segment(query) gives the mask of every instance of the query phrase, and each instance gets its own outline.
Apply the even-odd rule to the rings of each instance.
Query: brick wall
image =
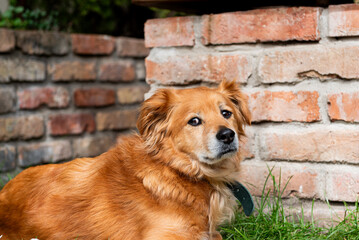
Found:
[[[0,29],[0,175],[3,182],[8,181],[7,173],[14,174],[24,168],[38,164],[59,162],[68,160],[78,157],[99,155],[117,142],[115,138],[135,128],[138,108],[143,99],[144,93],[148,91],[148,86],[145,82],[145,73],[144,58],[148,53],[143,41],[139,39],[98,35],[68,34],[53,32],[23,31],[14,31],[6,29]]]
[[[253,125],[247,129],[248,137],[243,145],[245,159],[242,165],[242,180],[251,190],[254,195],[259,196],[268,172],[268,167],[276,166],[273,171],[277,177],[281,171],[282,185],[292,176],[284,195],[292,205],[294,211],[299,211],[297,207],[306,203],[305,214],[310,215],[310,204],[312,199],[316,199],[315,215],[320,218],[330,217],[332,213],[325,204],[325,200],[332,202],[332,210],[340,216],[344,215],[344,208],[336,202],[354,202],[358,199],[359,185],[359,5],[333,5],[325,9],[314,7],[285,7],[199,16],[179,17],[149,20],[145,26],[145,46],[153,48],[146,60],[147,80],[153,90],[160,87],[181,87],[189,85],[213,85],[224,79],[235,80],[242,85],[242,89],[249,97],[249,103],[253,118]]]

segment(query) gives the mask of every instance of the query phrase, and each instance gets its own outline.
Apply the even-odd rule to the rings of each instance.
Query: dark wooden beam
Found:
[[[149,7],[153,7],[183,12],[193,14],[204,14],[224,12],[240,11],[274,6],[316,6],[325,7],[334,4],[338,4],[353,3],[353,0],[270,0],[272,1],[264,0],[253,0],[249,1],[233,0],[223,0],[219,1],[211,0],[132,0],[132,3],[137,5]]]

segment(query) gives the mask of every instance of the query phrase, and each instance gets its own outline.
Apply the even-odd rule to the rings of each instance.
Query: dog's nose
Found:
[[[228,144],[232,143],[234,139],[235,133],[234,131],[228,128],[222,128],[224,129],[220,129],[216,136],[217,139],[222,142],[226,144]]]

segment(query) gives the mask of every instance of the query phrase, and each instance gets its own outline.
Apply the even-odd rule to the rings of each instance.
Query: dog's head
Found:
[[[247,105],[247,100],[246,96],[242,94],[238,86],[233,82],[223,81],[218,88],[214,89],[203,87],[198,88],[177,90],[173,89],[160,89],[154,95],[143,103],[137,126],[141,135],[149,147],[153,152],[159,152],[164,148],[170,148],[175,152],[189,157],[190,161],[196,161],[201,164],[210,165],[218,164],[225,159],[230,159],[238,154],[240,137],[244,135],[243,125],[250,124],[250,115]]]

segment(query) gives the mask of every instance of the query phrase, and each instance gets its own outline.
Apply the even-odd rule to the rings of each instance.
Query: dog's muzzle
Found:
[[[221,128],[216,135],[216,137],[220,144],[220,150],[218,153],[217,158],[221,158],[226,154],[235,152],[238,150],[237,145],[235,139],[235,132],[232,130],[228,128]]]

